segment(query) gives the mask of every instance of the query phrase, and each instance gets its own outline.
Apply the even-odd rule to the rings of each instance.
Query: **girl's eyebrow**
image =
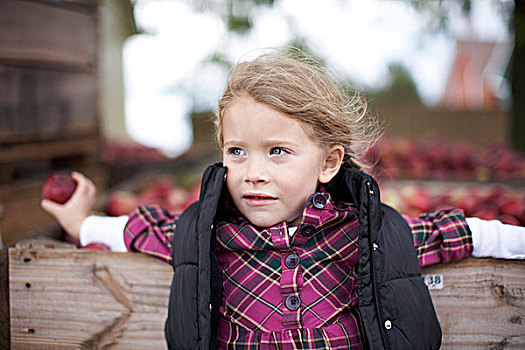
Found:
[[[293,140],[279,139],[266,139],[268,140],[263,140],[261,143],[266,146],[271,145],[297,145],[297,143],[292,141]],[[229,144],[236,145],[244,145],[245,143],[244,141],[236,140],[228,140],[223,142],[224,145],[231,145]]]
[[[224,146],[231,145],[244,145],[244,142],[235,140],[231,140],[227,141],[224,141],[223,144]]]

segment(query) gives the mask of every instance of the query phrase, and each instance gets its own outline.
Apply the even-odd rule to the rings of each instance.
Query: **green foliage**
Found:
[[[320,66],[325,66],[326,64],[325,60],[314,52],[308,44],[306,39],[300,36],[295,35],[292,39],[287,46],[288,46],[288,53],[294,57],[301,59],[307,59],[311,61],[317,62]]]
[[[397,106],[398,105],[421,105],[421,103],[415,84],[408,70],[402,65],[397,63],[389,64],[389,69],[391,80],[391,84],[381,90],[371,91],[366,94],[369,100],[373,103],[379,105]]]
[[[227,27],[229,31],[234,32],[239,34],[243,34],[247,32],[252,29],[252,24],[250,18],[247,16],[236,16],[230,13],[228,16],[227,21]]]
[[[439,32],[448,32],[449,28],[449,15],[452,9],[456,8],[456,9],[460,8],[462,13],[467,17],[471,11],[471,0],[435,0],[431,1],[425,0],[406,0],[411,4],[413,8],[422,13],[427,15],[427,27],[430,31]]]
[[[204,62],[208,62],[213,63],[226,68],[228,71],[233,65],[233,63],[229,60],[227,59],[225,55],[219,52],[215,52],[214,54],[204,59]]]

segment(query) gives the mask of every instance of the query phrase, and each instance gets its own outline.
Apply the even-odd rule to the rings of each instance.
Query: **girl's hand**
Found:
[[[77,183],[77,187],[71,198],[65,204],[59,204],[45,199],[41,201],[41,205],[44,210],[56,218],[59,223],[67,233],[79,240],[79,233],[81,225],[85,218],[90,215],[93,206],[96,198],[96,187],[92,181],[79,172],[72,172],[72,177]]]

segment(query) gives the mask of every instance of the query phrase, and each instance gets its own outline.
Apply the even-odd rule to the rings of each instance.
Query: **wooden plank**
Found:
[[[95,155],[99,153],[100,143],[98,139],[83,139],[78,140],[69,140],[41,143],[35,143],[5,146],[0,149],[0,163],[5,163],[24,160],[51,159],[54,158],[81,155]]]
[[[9,297],[8,270],[7,247],[1,247],[0,250],[0,349],[10,349],[9,311]]]
[[[96,11],[89,12],[83,11],[72,11],[56,6],[40,3],[15,0],[2,0],[0,4],[0,62],[19,65],[42,66],[49,66],[59,68],[79,70],[90,70],[96,65],[97,28]]]
[[[42,141],[54,139],[72,139],[81,135],[97,135],[98,127],[97,82],[95,74],[68,72],[62,72],[43,69],[12,67],[0,65],[0,143],[17,143],[31,141]]]
[[[9,249],[9,281],[10,285],[11,349],[57,349],[102,348],[109,345],[113,349],[161,349],[166,348],[163,332],[172,273],[170,266],[147,256],[137,253],[115,253],[78,250],[69,245],[44,241],[40,243],[21,244]]]
[[[457,262],[427,267],[422,270],[422,275],[442,275],[443,289],[431,289],[432,297],[444,335],[443,344],[443,349],[525,349],[525,261],[519,261],[488,259],[476,259],[472,258]]]
[[[116,349],[140,349],[165,348],[163,330],[172,273],[170,266],[147,256],[135,253],[90,252],[77,250],[68,245],[46,241],[38,243],[29,241],[9,249],[10,314],[11,345],[13,349],[40,348],[68,349],[82,347],[101,347],[109,344]],[[430,290],[443,330],[443,349],[525,348],[525,261],[514,261],[472,258],[463,261],[424,268],[423,275],[442,275],[443,288]]]
[[[99,4],[99,0],[60,0],[60,2],[57,2],[57,0],[29,0],[31,1],[42,2],[47,3],[51,5],[58,5],[63,7],[66,6],[77,6],[78,8],[89,7],[95,7]]]

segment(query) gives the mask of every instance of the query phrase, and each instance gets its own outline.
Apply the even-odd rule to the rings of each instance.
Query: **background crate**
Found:
[[[99,129],[98,55],[99,47],[98,0],[31,1],[5,0],[0,2],[0,235],[3,245],[32,235],[55,221],[40,208],[40,190],[47,176],[54,171],[81,170],[95,179],[100,189],[104,189],[104,170],[99,161],[102,144]]]

